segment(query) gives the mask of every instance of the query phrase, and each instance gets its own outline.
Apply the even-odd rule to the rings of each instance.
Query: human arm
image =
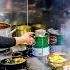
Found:
[[[8,48],[13,46],[17,43],[16,42],[15,38],[5,37],[0,36],[0,48]]]
[[[19,37],[13,37],[15,38],[11,37],[4,37],[0,36],[0,48],[7,48],[21,44],[33,45],[34,41],[33,37],[32,39],[33,32],[28,32]]]

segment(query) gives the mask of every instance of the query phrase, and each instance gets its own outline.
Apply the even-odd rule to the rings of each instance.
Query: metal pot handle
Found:
[[[8,36],[9,36],[15,32],[16,30],[16,28],[11,31],[10,32],[9,34],[8,32]]]

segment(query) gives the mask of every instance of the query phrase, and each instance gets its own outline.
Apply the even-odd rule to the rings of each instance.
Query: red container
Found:
[[[55,45],[57,43],[57,39],[56,35],[50,35],[49,38],[49,44],[51,45]]]

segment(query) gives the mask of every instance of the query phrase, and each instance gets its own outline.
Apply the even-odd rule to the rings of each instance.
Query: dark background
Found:
[[[33,11],[35,8],[36,11],[37,12],[30,15],[29,16],[29,24],[33,24],[39,22],[41,22],[47,24],[49,28],[60,29],[61,28],[61,24],[64,24],[65,23],[65,19],[70,18],[70,11],[69,13],[70,7],[70,0],[28,0],[28,5],[32,5],[35,4],[35,7],[32,8]],[[26,11],[27,5],[27,0],[12,0],[13,11],[12,12],[12,17],[11,18],[12,20],[20,18],[19,21],[24,22],[24,24],[28,23],[26,21],[26,14],[28,14],[21,11]],[[41,18],[38,17],[39,15],[40,17]],[[17,9],[14,9],[15,8]]]

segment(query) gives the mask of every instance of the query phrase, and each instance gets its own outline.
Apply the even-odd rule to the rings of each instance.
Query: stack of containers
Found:
[[[48,34],[46,34],[46,30],[42,29],[37,29],[39,30],[35,30],[35,38],[34,36],[35,40],[35,44],[33,48],[33,55],[36,56],[45,56],[49,54],[49,50],[48,41]]]
[[[51,29],[47,32],[49,32],[49,43],[50,49],[50,53],[59,52],[64,52],[64,44],[62,35],[60,34],[58,30]]]

